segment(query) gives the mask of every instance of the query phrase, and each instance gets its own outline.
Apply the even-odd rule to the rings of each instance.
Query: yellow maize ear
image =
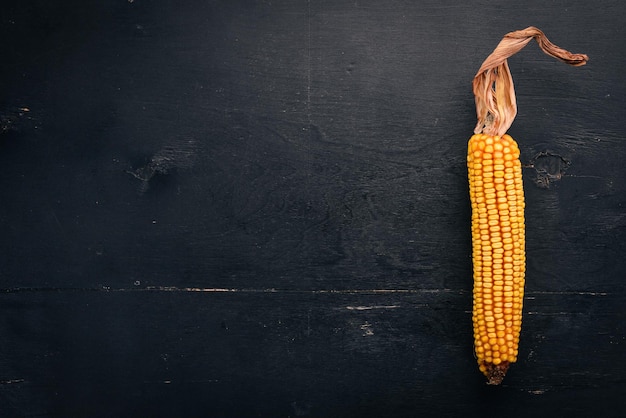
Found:
[[[472,216],[473,308],[472,315],[475,353],[480,369],[487,377],[489,384],[501,384],[511,362],[516,362],[521,328],[525,275],[525,259],[524,198],[519,148],[517,144],[506,132],[513,122],[517,111],[514,87],[507,59],[535,38],[544,52],[570,65],[577,66],[584,65],[589,58],[583,54],[573,54],[551,43],[540,30],[534,27],[508,33],[483,63],[473,80],[473,84],[478,122],[473,135],[469,141],[467,159]]]
[[[480,370],[486,375],[490,384],[500,384],[510,364],[517,360],[519,337],[521,328],[525,265],[524,197],[519,149],[516,142],[509,135],[497,136],[474,134],[469,141],[467,160],[472,217],[472,252],[474,272],[473,311],[474,347]]]

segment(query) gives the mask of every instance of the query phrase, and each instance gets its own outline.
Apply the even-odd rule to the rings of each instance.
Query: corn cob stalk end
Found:
[[[485,362],[479,366],[480,368],[487,377],[487,385],[499,385],[503,380],[509,367],[510,362],[506,361],[499,364],[487,363]]]

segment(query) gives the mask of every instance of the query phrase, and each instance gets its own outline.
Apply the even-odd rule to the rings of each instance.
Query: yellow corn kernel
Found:
[[[469,141],[467,162],[472,212],[472,236],[474,275],[473,308],[473,320],[475,352],[480,370],[487,376],[490,384],[499,384],[510,364],[517,360],[518,344],[521,327],[525,263],[524,200],[519,149],[515,141],[509,135],[495,136],[484,134],[474,134]],[[494,184],[497,179],[505,180]]]

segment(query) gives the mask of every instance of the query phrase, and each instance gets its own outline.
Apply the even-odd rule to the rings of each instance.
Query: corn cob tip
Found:
[[[481,366],[481,369],[487,377],[488,381],[487,382],[488,385],[497,385],[501,384],[504,378],[509,367],[509,361],[504,361],[499,364],[487,363],[484,362]]]

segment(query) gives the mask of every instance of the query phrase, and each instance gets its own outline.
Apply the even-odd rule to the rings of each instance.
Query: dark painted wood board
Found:
[[[4,46],[0,77],[0,225],[2,233],[0,267],[0,416],[362,416],[471,415],[485,410],[510,416],[625,415],[626,374],[620,364],[625,354],[626,130],[623,123],[625,106],[626,8],[622,2],[530,1],[519,5],[489,2],[260,1],[254,2],[124,0],[99,3],[26,1],[1,7],[0,28]],[[472,357],[470,236],[465,147],[475,123],[471,78],[504,33],[533,24],[541,28],[557,45],[591,56],[588,66],[572,69],[547,57],[533,44],[510,60],[520,112],[510,131],[521,145],[527,203],[527,287],[520,355],[501,388],[486,387]]]
[[[309,416],[412,415],[416,413],[451,414],[479,412],[488,404],[495,414],[522,415],[552,411],[561,414],[592,412],[596,401],[622,412],[616,395],[622,381],[613,361],[623,354],[615,311],[620,309],[619,298],[609,295],[529,293],[521,361],[511,371],[505,386],[496,389],[486,386],[466,348],[472,341],[468,326],[467,293],[446,291],[377,292],[208,292],[127,290],[106,292],[60,291],[6,294],[2,303],[12,315],[3,321],[5,340],[3,373],[15,377],[2,383],[4,404],[11,412],[63,416],[92,415],[146,415]],[[589,361],[581,357],[583,347],[594,347]]]

